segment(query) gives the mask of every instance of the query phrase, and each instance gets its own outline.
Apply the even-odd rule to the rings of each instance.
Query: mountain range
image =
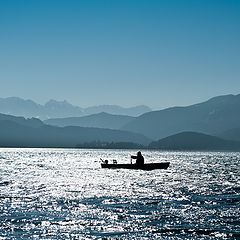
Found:
[[[180,132],[197,132],[219,136],[223,136],[233,129],[237,129],[240,128],[240,95],[227,95],[223,96],[215,97],[205,102],[184,107],[174,107],[162,110],[148,112],[134,119],[120,129],[142,134],[152,139],[158,140]],[[236,133],[235,140],[240,140],[240,135]]]
[[[0,98],[0,113],[17,116],[22,116],[26,118],[34,117],[39,119],[44,120],[51,118],[77,117],[103,112],[120,115],[138,116],[146,112],[152,111],[149,107],[143,105],[139,106],[132,107],[126,108],[115,105],[105,105],[95,106],[84,108],[70,104],[66,100],[62,101],[50,100],[46,104],[42,105],[35,102],[31,100],[25,100],[21,98],[15,97],[11,97],[7,98]]]
[[[30,119],[26,119],[22,117],[16,117],[4,114],[0,114],[0,146],[3,147],[75,147],[80,144],[87,142],[99,141],[106,142],[131,142],[146,145],[150,143],[150,139],[140,134],[133,133],[125,131],[99,128],[89,128],[69,126],[70,127],[57,127],[44,124],[41,120],[34,118]]]
[[[152,111],[144,113],[139,116],[132,116],[113,114],[102,112],[79,117],[75,117],[57,118],[48,119],[43,122],[37,118],[28,119],[4,114],[0,114],[0,142],[1,146],[10,146],[24,143],[24,146],[62,146],[67,147],[82,146],[87,143],[99,141],[104,143],[121,142],[121,144],[128,143],[128,146],[135,146],[130,143],[140,144],[147,147],[150,142],[153,141],[149,146],[150,148],[169,149],[224,149],[222,150],[238,149],[238,143],[240,140],[240,95],[226,95],[212,98],[204,102],[184,107],[174,107],[156,111]],[[45,106],[52,111],[53,115],[59,115],[63,116],[73,113],[64,110],[70,105],[66,102],[58,103],[51,101]],[[32,105],[32,100],[24,100],[26,105]],[[76,114],[83,110],[75,106]],[[57,110],[53,107],[58,105]],[[17,108],[14,114],[17,115]],[[14,109],[13,107],[5,110]]]
[[[124,116],[114,115],[106,113],[102,113],[81,117],[50,119],[45,121],[46,124],[61,126],[76,126],[89,127],[108,128],[133,132],[142,134],[153,140],[158,140],[182,132],[198,132],[216,136],[231,140],[240,140],[240,95],[226,95],[224,96],[215,97],[205,102],[184,107],[174,107],[157,111],[153,111],[145,113],[137,117]]]

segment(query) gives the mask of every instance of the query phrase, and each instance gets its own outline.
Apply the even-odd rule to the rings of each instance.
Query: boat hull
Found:
[[[146,170],[163,169],[167,169],[169,166],[170,162],[163,162],[161,163],[149,163],[141,165],[133,164],[110,164],[102,163],[101,166],[103,168],[120,169],[133,169]]]

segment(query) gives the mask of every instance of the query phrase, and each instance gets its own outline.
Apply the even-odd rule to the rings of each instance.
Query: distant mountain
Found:
[[[14,97],[10,97],[8,98],[0,98],[0,113],[2,113],[16,116],[33,117],[42,117],[38,114],[42,112],[42,106],[39,104],[38,104],[31,100],[25,100],[20,98]]]
[[[38,104],[31,100],[25,100],[20,98],[14,97],[10,97],[8,98],[0,98],[0,112],[6,114],[8,114],[16,116],[22,116],[28,118],[33,117],[41,119],[46,119],[52,117],[56,118],[58,117],[79,116],[83,115],[82,109],[79,107],[74,106],[70,104],[66,101],[58,101],[52,100],[48,101],[45,105],[42,105]]]
[[[10,97],[8,98],[0,98],[0,113],[8,114],[16,116],[21,116],[29,118],[30,117],[35,117],[43,120],[53,118],[79,117],[102,112],[106,112],[112,114],[121,115],[138,116],[146,112],[152,111],[149,107],[145,106],[139,106],[128,108],[124,108],[119,106],[113,105],[108,105],[96,106],[85,108],[78,107],[71,104],[66,101],[60,101],[52,100],[48,101],[45,105],[38,104],[31,100],[25,100],[20,98],[14,97]]]
[[[240,151],[240,142],[226,140],[216,137],[200,133],[192,132],[185,132],[177,134],[162,139],[151,143],[149,147],[154,149],[175,150],[225,150]]]
[[[84,109],[84,113],[87,115],[94,114],[102,112],[105,112],[114,115],[124,115],[131,116],[135,117],[140,115],[144,113],[152,111],[151,108],[148,107],[144,105],[137,106],[133,107],[125,108],[115,105],[99,105],[101,106],[97,106],[89,107]]]
[[[62,101],[50,100],[43,106],[42,107],[42,111],[45,115],[45,117],[40,118],[42,119],[63,117],[68,117],[70,116],[75,117],[80,116],[84,114],[83,109],[83,108],[76,106],[73,105],[69,103],[66,100]]]
[[[52,119],[45,120],[44,123],[51,125],[60,126],[62,127],[67,126],[71,126],[92,127],[102,128],[115,129],[119,129],[129,122],[136,118],[134,117],[127,116],[121,115],[114,115],[103,112],[101,113],[95,114],[87,116],[81,117],[62,118]]]
[[[128,123],[121,129],[138,133],[140,133],[152,139],[159,139],[178,133],[186,131],[200,132],[213,135],[217,133],[240,127],[240,95],[227,95],[213,98],[205,102],[185,107],[174,107],[158,111],[153,111],[140,116]]]
[[[0,117],[0,147],[75,147],[79,144],[96,141],[107,142],[130,142],[144,145],[149,144],[150,140],[142,135],[124,131],[106,129],[94,128],[72,127],[57,127],[46,125],[38,119],[26,119],[19,117],[15,117],[7,115],[1,114]]]

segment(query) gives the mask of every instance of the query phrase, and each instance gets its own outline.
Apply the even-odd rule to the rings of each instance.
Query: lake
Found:
[[[170,167],[166,170],[158,170],[148,171],[120,169],[116,170],[100,168],[100,158],[110,160],[115,159],[120,163],[130,163],[130,154],[136,154],[137,150],[100,150],[78,149],[14,149],[0,148],[0,239],[142,239],[235,239],[240,238],[240,153],[232,152],[190,152],[142,151],[146,162],[170,161]]]

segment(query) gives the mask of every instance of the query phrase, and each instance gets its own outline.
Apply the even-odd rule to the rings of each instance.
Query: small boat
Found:
[[[152,163],[147,163],[142,165],[132,164],[119,164],[115,163],[111,164],[107,164],[109,163],[107,162],[101,164],[102,169],[103,168],[120,169],[118,168],[127,169],[133,169],[146,170],[163,169],[167,169],[169,166],[170,162]]]

